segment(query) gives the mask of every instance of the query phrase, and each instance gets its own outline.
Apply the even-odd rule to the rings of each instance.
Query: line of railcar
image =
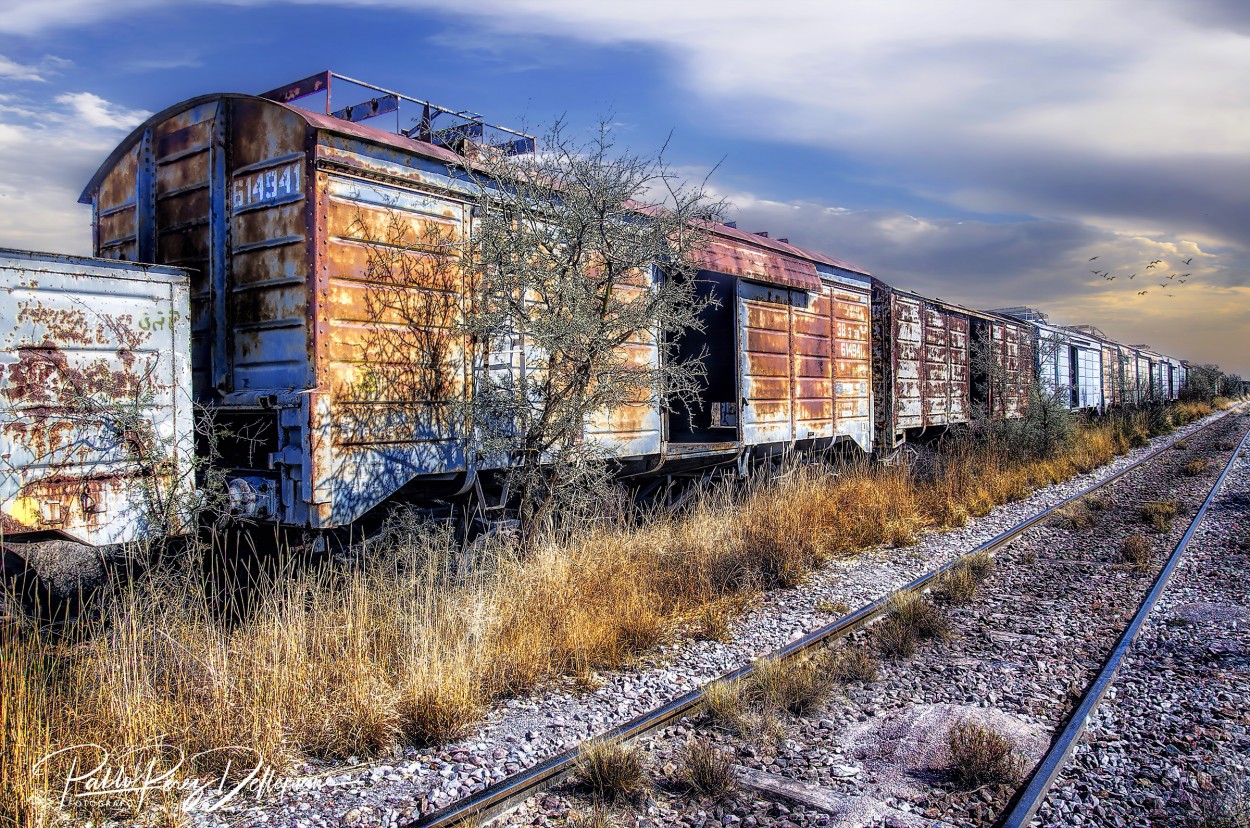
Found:
[[[369,264],[370,251],[394,232],[453,244],[470,232],[475,192],[459,149],[466,138],[517,152],[534,151],[533,138],[382,89],[365,105],[332,110],[330,88],[348,80],[325,72],[264,95],[210,94],[184,101],[150,117],[118,146],[90,180],[81,199],[92,206],[94,259],[4,251],[0,311],[0,460],[10,466],[0,490],[6,567],[18,565],[20,544],[56,538],[95,547],[178,530],[178,521],[143,519],[156,496],[170,513],[187,494],[193,401],[205,410],[218,437],[214,454],[236,512],[289,529],[319,532],[345,527],[395,501],[455,497],[476,489],[493,468],[478,455],[453,403],[471,392],[476,371],[524,371],[527,343],[514,336],[485,350],[455,332],[463,275],[411,249],[402,281]],[[1119,345],[1094,332],[1060,328],[1013,313],[978,311],[894,288],[860,267],[726,224],[714,227],[701,264],[700,289],[717,300],[704,310],[704,331],[681,346],[709,353],[698,406],[672,411],[658,399],[638,400],[587,423],[586,438],[603,445],[628,477],[680,474],[795,451],[843,447],[884,454],[926,432],[968,422],[976,415],[1019,417],[1036,375],[1048,389],[1071,385],[1072,408],[1098,408],[1178,394],[1184,364],[1146,350]],[[402,109],[418,106],[417,126],[387,130],[358,122]],[[641,339],[623,346],[632,360],[658,360],[655,344]],[[83,425],[88,413],[135,426],[104,429]],[[325,98],[324,113],[299,105],[311,94]]]

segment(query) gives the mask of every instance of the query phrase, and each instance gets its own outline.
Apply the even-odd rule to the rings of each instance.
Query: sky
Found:
[[[1031,304],[1062,324],[1092,324],[1119,340],[1250,376],[1250,33],[1250,5],[1240,0],[947,0],[845,0],[825,2],[506,0],[0,0],[0,246],[90,254],[90,212],[76,197],[110,150],[150,113],[209,91],[259,93],[327,68],[454,109],[472,109],[488,121],[538,131],[559,117],[576,129],[608,120],[631,150],[650,153],[666,143],[666,159],[731,202],[727,219],[864,267],[892,285],[978,308]]]

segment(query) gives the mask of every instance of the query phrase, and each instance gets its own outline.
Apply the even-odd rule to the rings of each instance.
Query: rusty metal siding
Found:
[[[313,292],[318,339],[315,358],[321,413],[314,421],[318,449],[312,453],[314,490],[319,495],[318,520],[334,526],[348,523],[383,501],[417,477],[466,472],[467,468],[462,402],[467,394],[467,344],[459,331],[464,285],[457,250],[467,228],[468,204],[462,199],[405,186],[402,180],[371,180],[351,175],[341,163],[316,171],[318,284]],[[362,144],[342,158],[368,158],[370,146]]]
[[[971,414],[970,393],[970,322],[967,314],[956,307],[893,289],[874,279],[872,297],[872,347],[876,419],[878,440],[892,439],[894,446],[903,441],[907,431],[967,422]]]
[[[836,435],[849,437],[865,451],[872,451],[871,343],[870,338],[871,316],[869,286],[853,287],[843,284],[826,284],[832,304],[832,324],[834,428]]]
[[[973,334],[979,348],[983,348],[985,364],[978,367],[978,389],[974,395],[992,418],[1016,418],[1022,416],[1028,401],[1029,390],[1034,380],[1033,333],[1029,324],[1004,317],[977,312],[974,317]]]
[[[792,373],[791,386],[793,436],[795,440],[828,439],[833,438],[835,425],[832,365],[831,357],[833,352],[832,298],[823,288],[818,292],[794,291],[790,313]]]
[[[663,419],[656,389],[640,389],[629,402],[612,410],[592,416],[585,428],[586,439],[595,443],[609,456],[616,458],[631,458],[657,455],[661,452]],[[653,332],[639,332],[620,348],[620,356],[641,370],[652,371],[658,369],[660,356],[658,344]],[[618,284],[613,290],[624,301],[639,297],[650,286]],[[659,275],[654,272],[647,277],[648,281]]]
[[[894,383],[895,420],[893,424],[896,431],[923,427],[925,423],[924,401],[922,388],[925,354],[922,301],[916,298],[898,295],[892,303],[892,325],[896,354],[891,375]]]
[[[193,434],[190,389],[188,273],[180,270],[66,256],[0,250],[0,471],[0,537],[52,530],[92,545],[132,542],[153,533],[182,530],[192,481]]]
[[[310,312],[312,271],[309,253],[308,166],[305,148],[307,129],[302,119],[283,108],[247,100],[236,100],[229,115],[228,136],[228,264],[215,280],[222,287],[215,298],[215,316],[221,326],[217,335],[219,372],[228,376],[226,392],[282,391],[308,388],[314,381],[314,356],[311,352]]]
[[[740,350],[740,385],[742,397],[742,441],[747,446],[788,442],[794,438],[793,418],[792,306],[795,300],[806,303],[806,293],[792,292],[787,288],[760,284],[739,279],[737,283],[738,339]]]

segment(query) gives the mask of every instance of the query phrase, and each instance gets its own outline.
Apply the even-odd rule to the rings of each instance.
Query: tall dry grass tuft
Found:
[[[51,786],[46,766],[37,767],[55,743],[53,734],[56,712],[45,689],[48,676],[55,668],[50,655],[35,635],[26,630],[0,628],[0,737],[4,741],[0,754],[0,823],[20,828],[37,828],[50,823],[50,814],[41,801]]]

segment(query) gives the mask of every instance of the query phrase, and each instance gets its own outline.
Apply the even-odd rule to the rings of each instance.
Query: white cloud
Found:
[[[55,98],[55,102],[65,106],[69,112],[56,117],[79,123],[93,129],[130,129],[148,117],[152,113],[142,110],[132,110],[114,104],[90,92],[63,93]]]
[[[5,219],[0,228],[0,246],[80,254],[91,253],[90,209],[77,203],[78,195],[92,173],[125,134],[147,116],[146,112],[122,108],[88,92],[59,94],[50,105],[37,106],[13,94],[0,105],[0,212]]]
[[[48,76],[56,73],[68,66],[71,62],[52,56],[46,56],[36,64],[21,64],[0,54],[0,78],[17,81],[44,82],[48,80]]]

